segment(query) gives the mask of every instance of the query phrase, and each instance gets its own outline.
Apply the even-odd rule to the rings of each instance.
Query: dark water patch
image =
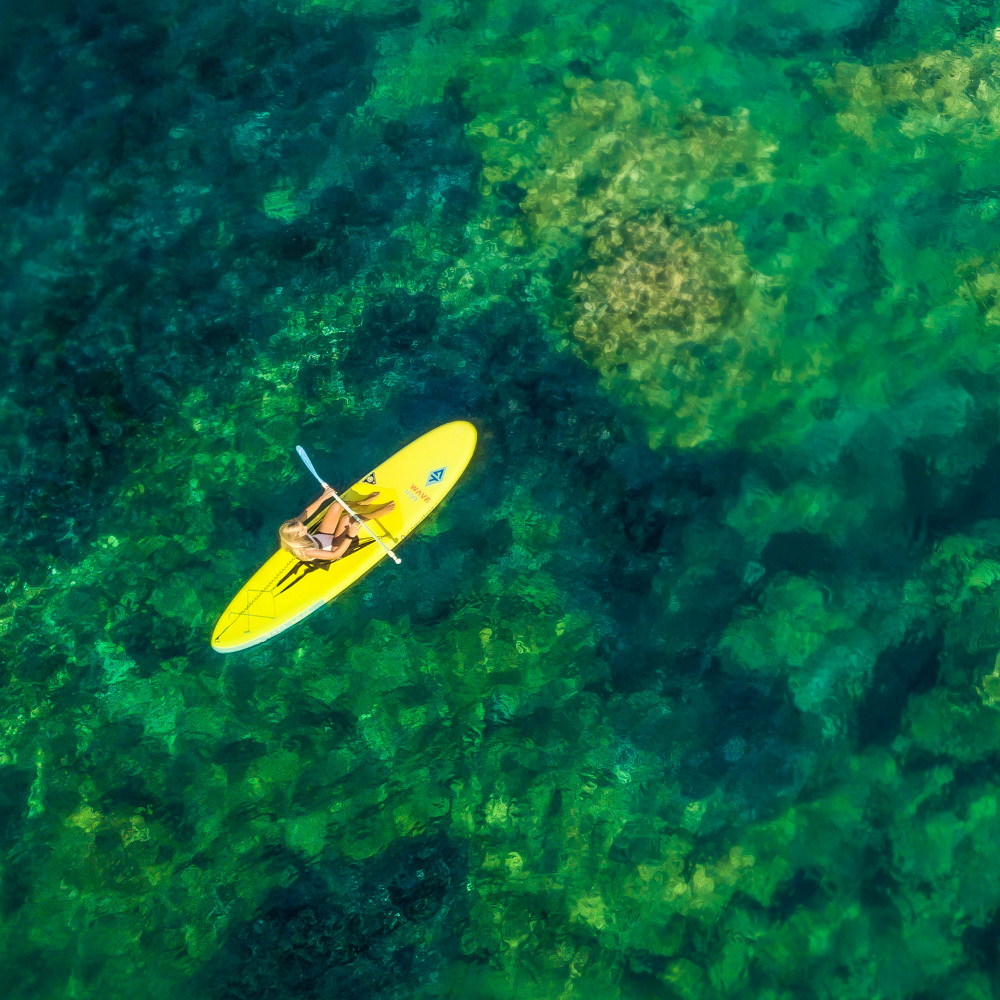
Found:
[[[713,662],[712,650],[716,647],[730,618],[724,609],[746,596],[747,588],[742,576],[741,546],[737,544],[723,555],[717,551],[699,553],[713,567],[713,573],[693,584],[681,588],[685,607],[683,614],[671,613],[664,592],[664,579],[670,580],[669,566],[680,553],[672,554],[668,548],[659,560],[653,561],[624,551],[609,558],[603,569],[611,568],[613,585],[602,590],[604,603],[618,625],[615,637],[606,637],[598,648],[607,665],[610,683],[615,690],[624,694],[658,682],[668,663],[672,674],[683,677],[692,671],[698,679]],[[656,628],[661,639],[657,642],[643,632]],[[603,544],[617,545],[614,536]]]
[[[35,779],[35,772],[29,768],[6,766],[0,770],[0,854],[6,855],[23,836],[28,816],[30,790]]]
[[[497,185],[495,189],[498,199],[498,206],[501,216],[513,218],[520,214],[520,204],[528,192],[516,183],[508,181]]]
[[[818,868],[808,867],[797,870],[792,876],[777,887],[768,906],[768,917],[778,921],[785,921],[801,908],[816,908],[829,898],[830,890],[825,886],[823,873]]]
[[[98,800],[101,810],[111,813],[116,812],[129,813],[140,812],[176,830],[183,836],[192,836],[195,830],[185,826],[185,803],[180,799],[167,799],[153,790],[153,785],[160,786],[159,776],[151,766],[147,775],[142,767],[141,755],[136,754],[138,766],[131,774],[127,770],[119,771],[114,765],[104,777],[107,786]],[[198,765],[193,759],[187,761],[182,754],[169,763],[168,773],[180,780],[173,787],[179,789],[186,787]],[[135,767],[134,763],[127,759],[121,762],[125,768]],[[118,735],[109,725],[110,736]]]
[[[961,941],[963,955],[972,966],[992,975],[1000,974],[1000,907],[990,912],[982,922],[970,923],[962,930]]]
[[[629,949],[627,957],[627,967],[623,970],[621,982],[626,996],[636,996],[679,997],[677,991],[668,988],[664,989],[663,982],[667,977],[666,973],[670,963],[669,955],[658,954],[642,948]]]
[[[682,795],[692,799],[706,799],[722,788],[729,808],[748,817],[766,816],[802,788],[812,768],[811,731],[793,705],[784,680],[724,673],[715,658],[691,649],[686,656],[672,655],[668,668],[657,675],[650,668],[640,675],[657,700],[645,701],[643,713],[629,716],[631,702],[608,706],[616,724],[638,748],[666,762],[679,782]]]
[[[204,759],[220,766],[226,770],[229,780],[235,783],[242,781],[251,764],[266,751],[266,746],[260,741],[247,737],[211,747],[205,750]]]
[[[800,576],[833,573],[845,560],[827,536],[805,531],[779,532],[772,535],[760,556],[760,561],[768,572],[773,573],[784,571]]]
[[[888,40],[899,25],[897,11],[901,0],[879,0],[876,4],[868,7],[865,11],[862,19],[844,32],[842,36],[845,44],[852,55],[861,58],[868,57],[876,46]]]
[[[739,17],[740,31],[733,41],[741,47],[762,54],[791,58],[808,53],[830,52],[835,53],[846,48],[855,58],[867,56],[874,47],[890,38],[896,23],[896,14],[900,0],[859,0],[853,3],[831,3],[812,6],[802,5],[792,8],[769,2],[744,4]]]
[[[286,738],[293,747],[298,739],[318,739],[322,733],[324,740],[336,743],[348,740],[354,735],[357,725],[357,719],[348,712],[329,705],[318,699],[302,697],[294,705],[288,719],[289,730],[286,734]]]
[[[858,257],[863,269],[864,281],[854,294],[875,296],[891,286],[892,282],[884,260],[882,243],[876,231],[877,218],[867,217],[860,222],[857,240]]]
[[[38,872],[44,862],[49,850],[37,840],[32,842],[11,844],[4,847],[4,864],[0,880],[0,916],[7,918],[12,917],[28,902],[37,883]]]
[[[896,931],[902,930],[903,919],[896,901],[902,897],[903,884],[891,870],[892,849],[885,837],[877,833],[862,853],[858,867],[859,881],[859,898],[864,905],[877,914],[881,924]]]
[[[905,494],[906,507],[912,520],[912,536],[917,539],[926,532],[929,520],[945,501],[951,484],[935,473],[930,456],[922,453],[906,450],[900,453],[900,464]]]
[[[901,721],[910,697],[931,689],[937,681],[940,670],[940,659],[943,647],[941,635],[928,636],[913,636],[900,645],[881,653],[875,663],[870,684],[857,710],[858,738],[862,744],[890,744],[898,734]]]
[[[37,945],[22,945],[18,950],[18,960],[4,962],[4,988],[10,998],[29,998],[43,995],[47,989],[55,988],[52,981],[52,973],[55,967],[65,974],[65,961],[61,956],[50,954],[48,949]]]
[[[764,56],[777,56],[788,57],[797,52],[813,52],[824,47],[825,40],[822,34],[797,25],[765,25],[756,23],[751,25],[741,33],[741,46]]]
[[[393,996],[408,983],[428,981],[454,951],[465,916],[464,883],[466,866],[457,844],[442,836],[404,841],[378,857],[354,866],[335,862],[304,869],[289,887],[271,892],[253,920],[231,928],[219,954],[212,960],[204,980],[219,998],[261,997],[306,1000],[315,997],[373,998]]]
[[[946,250],[960,246],[967,252],[974,249],[989,253],[995,245],[995,234],[989,220],[980,212],[971,211],[965,191],[962,168],[943,147],[948,140],[945,136],[932,133],[926,139],[933,152],[933,185],[926,188],[905,185],[911,189],[901,197],[900,236],[916,245],[934,245]],[[918,295],[917,303],[935,301],[939,292],[935,282],[929,286],[922,281],[914,281],[913,286]],[[906,174],[900,174],[898,182],[905,182]]]
[[[1000,444],[990,447],[985,453],[983,461],[971,474],[967,481],[957,485],[951,484],[953,492],[946,503],[935,505],[930,502],[924,504],[928,538],[936,538],[970,528],[976,521],[1000,518]],[[925,496],[931,493],[929,487],[921,483]]]
[[[746,752],[756,745],[763,745],[774,737],[792,742],[801,736],[801,718],[791,703],[786,689],[781,682],[757,677],[745,677],[725,674],[713,660],[711,667],[701,675],[701,684],[711,695],[714,711],[713,723],[706,731],[715,733],[719,740],[722,760],[732,764],[744,757],[739,748],[729,746],[734,737],[743,742]]]
[[[370,220],[366,204],[354,188],[335,183],[324,188],[313,201],[313,212],[325,227],[336,230],[363,225]]]
[[[30,636],[18,644],[16,659],[19,680],[23,683],[32,684],[44,684],[67,667],[68,657],[64,649],[52,648],[47,636]],[[80,686],[85,688],[95,680],[95,672],[82,667],[80,671]],[[39,612],[37,608],[28,608],[28,614]]]
[[[620,521],[631,550],[644,556],[659,550],[669,519],[665,509],[667,505],[666,498],[661,496],[661,489],[668,488],[668,484],[660,482],[655,491],[650,483],[643,488],[634,486],[626,488],[620,497],[613,516]]]
[[[386,358],[391,358],[397,352],[420,352],[425,350],[433,343],[438,319],[441,314],[440,300],[424,292],[413,295],[395,295],[373,304],[366,312],[364,323],[366,338],[383,350]]]

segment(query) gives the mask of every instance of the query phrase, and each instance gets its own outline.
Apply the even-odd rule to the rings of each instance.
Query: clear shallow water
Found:
[[[51,3],[5,23],[2,36],[4,375],[0,397],[6,598],[0,609],[4,678],[0,732],[0,959],[9,996],[386,997],[988,997],[995,993],[998,921],[996,755],[1000,746],[997,341],[998,12],[992,4],[772,3],[759,4],[579,5]],[[291,448],[302,442],[331,479],[351,479],[432,425],[462,416],[480,426],[482,447],[453,499],[406,547],[402,568],[383,567],[328,610],[261,648],[221,659],[207,645],[214,617],[270,549],[275,525],[311,496]]]

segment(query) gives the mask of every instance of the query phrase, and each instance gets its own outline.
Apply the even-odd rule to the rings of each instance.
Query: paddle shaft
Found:
[[[375,541],[397,565],[401,565],[401,561],[368,526],[364,520],[357,515],[319,475],[302,446],[297,445],[296,450],[303,462],[324,489],[330,489],[333,497],[349,515],[361,525]]]

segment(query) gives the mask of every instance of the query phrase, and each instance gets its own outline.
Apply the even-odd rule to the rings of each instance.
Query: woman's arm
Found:
[[[310,518],[319,508],[324,501],[334,495],[334,490],[330,487],[326,487],[323,492],[313,503],[306,507],[300,515],[298,519],[304,522]]]

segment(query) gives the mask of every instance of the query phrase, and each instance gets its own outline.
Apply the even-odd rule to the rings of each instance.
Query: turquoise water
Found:
[[[454,998],[568,1000],[995,997],[1000,963],[1000,660],[1000,11],[996,4],[879,0],[679,0],[675,3],[244,2],[50,0],[0,17],[3,350],[0,407],[4,590],[0,613],[0,979],[12,998]],[[301,442],[330,481],[348,483],[431,426],[471,418],[481,445],[457,491],[401,553],[324,611],[265,645],[223,658],[208,648],[215,617],[273,547],[276,525],[315,496],[292,450]]]

